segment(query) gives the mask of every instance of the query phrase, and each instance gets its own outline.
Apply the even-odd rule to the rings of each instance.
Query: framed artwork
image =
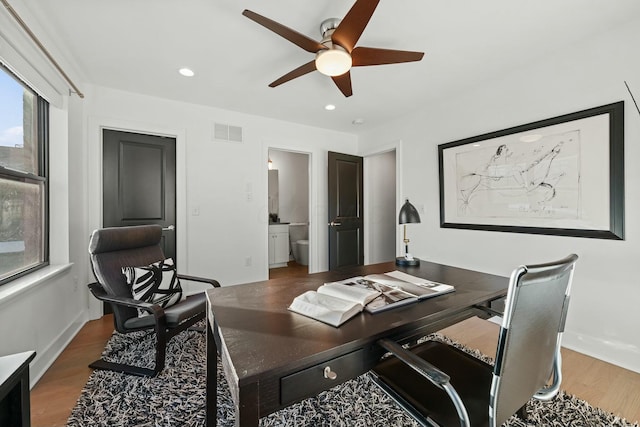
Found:
[[[624,240],[624,101],[615,103],[444,144],[438,146],[439,161],[440,215],[441,227]]]

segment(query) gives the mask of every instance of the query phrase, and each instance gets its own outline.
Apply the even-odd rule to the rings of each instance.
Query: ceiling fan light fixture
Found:
[[[337,47],[319,51],[316,56],[315,63],[317,70],[321,73],[328,76],[338,76],[344,74],[349,71],[352,65],[352,59],[349,53]]]

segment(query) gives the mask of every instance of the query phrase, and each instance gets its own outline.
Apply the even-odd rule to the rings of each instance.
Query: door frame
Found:
[[[266,255],[264,270],[264,276],[267,280],[269,276],[268,265],[268,170],[269,151],[270,149],[300,154],[304,154],[308,156],[309,192],[308,204],[309,218],[309,261],[308,270],[309,274],[319,272],[317,220],[317,192],[317,181],[314,166],[315,157],[313,152],[294,143],[288,144],[285,140],[278,142],[271,140],[263,141],[262,147],[263,151],[262,156],[264,168],[263,175],[263,193],[265,197],[264,202],[264,240],[265,244],[264,249]]]
[[[403,145],[402,140],[398,139],[388,144],[382,145],[370,150],[364,150],[359,153],[364,159],[364,174],[363,179],[364,187],[363,194],[364,200],[363,204],[364,214],[364,225],[363,229],[364,235],[364,264],[366,265],[370,263],[371,252],[369,244],[371,240],[372,227],[370,222],[372,207],[372,188],[370,181],[370,173],[368,165],[368,158],[395,150],[396,175],[395,180],[396,180],[395,211],[398,213],[404,200],[402,195],[403,183],[401,169],[403,153],[402,147]],[[402,253],[402,242],[398,224],[396,224],[395,252],[397,256]]]
[[[87,237],[87,243],[92,230],[101,228],[103,207],[102,196],[102,174],[103,130],[107,129],[112,130],[175,138],[176,144],[176,237],[177,265],[181,265],[182,274],[188,274],[187,233],[186,166],[186,130],[178,128],[167,128],[153,124],[136,122],[118,119],[90,116],[87,121],[87,148],[86,157],[87,195],[86,228],[84,233]],[[102,305],[100,301],[90,295],[85,286],[89,319],[99,319],[102,315]],[[95,280],[89,264],[89,258],[87,252],[86,273],[86,284]]]

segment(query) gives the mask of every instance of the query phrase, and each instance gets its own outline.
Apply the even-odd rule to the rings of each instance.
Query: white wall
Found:
[[[268,279],[267,225],[268,221],[267,196],[267,163],[269,147],[307,153],[311,156],[310,178],[311,184],[310,240],[316,243],[310,249],[310,271],[327,270],[327,237],[325,228],[327,213],[327,151],[338,151],[353,154],[357,149],[357,136],[218,109],[145,96],[95,86],[90,89],[85,109],[88,118],[86,141],[88,145],[88,157],[89,228],[99,227],[101,222],[101,128],[106,127],[177,136],[178,214],[177,234],[178,240],[178,264],[184,273],[215,278],[225,285]],[[244,127],[244,143],[212,141],[213,122]],[[252,265],[245,266],[250,256]]]
[[[84,209],[82,162],[75,164],[84,142],[81,138],[82,107],[78,98],[69,98],[68,87],[50,64],[8,15],[4,8],[0,8],[0,60],[42,96],[50,102],[49,168],[50,234],[50,266],[20,278],[0,287],[0,355],[35,350],[37,354],[31,365],[31,385],[37,381],[87,320],[87,290],[85,286],[86,265],[76,236],[80,235],[86,240]],[[75,70],[66,64],[55,46],[49,45],[50,52],[60,60],[69,75],[76,76]],[[26,21],[33,22],[18,3],[15,8]],[[42,34],[41,29],[34,22],[31,27],[34,32]]]
[[[269,155],[273,163],[273,168],[278,170],[279,180],[279,214],[282,222],[299,223],[309,223],[309,159],[307,154],[271,149]]]
[[[365,227],[365,244],[367,248],[365,252],[365,263],[369,264],[392,261],[396,258],[396,230],[397,226],[396,193],[396,154],[395,150],[384,152],[364,157],[364,167],[365,197],[364,204],[366,208],[364,217]]]
[[[85,284],[86,267],[76,249],[71,238],[84,228],[83,222],[72,222],[69,218],[82,219],[78,212],[70,213],[70,185],[67,155],[70,150],[67,108],[61,109],[50,106],[50,178],[49,182],[50,200],[50,266],[6,284],[0,288],[0,355],[35,350],[37,355],[31,366],[31,384],[35,383],[75,335],[87,320],[87,290]]]
[[[361,136],[361,144],[371,149],[400,138],[403,142],[402,179],[402,195],[426,207],[421,224],[412,227],[411,250],[420,258],[507,276],[515,266],[558,258],[574,252],[580,256],[575,275],[573,293],[563,345],[636,371],[640,373],[640,335],[637,330],[640,320],[640,285],[635,267],[640,251],[640,170],[634,161],[640,157],[640,117],[622,81],[627,80],[638,100],[640,96],[640,57],[636,54],[640,37],[640,21],[585,41],[562,52],[550,52],[546,57],[534,58],[526,67],[509,71],[480,87],[470,88],[438,102],[433,102],[411,115],[389,122]],[[625,155],[626,239],[622,241],[448,229],[439,228],[439,202],[437,145],[618,101],[625,100]]]

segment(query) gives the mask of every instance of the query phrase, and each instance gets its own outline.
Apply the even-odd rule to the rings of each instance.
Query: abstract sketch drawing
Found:
[[[489,147],[477,148],[457,153],[455,158],[458,208],[458,215],[491,218],[540,218],[549,219],[580,218],[580,132],[576,130],[567,132],[545,136],[533,142],[524,142],[514,136]]]

